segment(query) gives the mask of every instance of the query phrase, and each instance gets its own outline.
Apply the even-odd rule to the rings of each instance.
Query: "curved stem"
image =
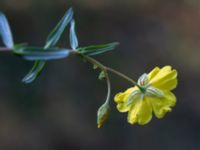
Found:
[[[92,57],[81,54],[79,54],[89,62],[92,64],[97,66],[104,71],[106,71],[106,67],[98,61],[93,58]]]
[[[107,88],[108,92],[107,90],[107,95],[105,103],[109,103],[110,99],[111,91],[111,84],[109,76],[106,68],[108,67],[106,67],[102,64],[93,58],[82,54],[78,54],[80,55],[84,58],[89,62],[94,65],[95,65],[101,69],[103,71],[104,71],[107,84]]]
[[[109,103],[110,99],[111,91],[111,84],[110,79],[106,71],[106,78],[107,84],[107,88],[108,92],[107,90],[107,95],[105,103]]]
[[[106,67],[106,71],[107,70],[125,79],[130,82],[134,85],[139,87],[140,86],[136,83],[138,82],[136,82],[132,79],[124,74],[116,70],[109,67]]]
[[[138,82],[136,82],[132,79],[124,74],[116,70],[109,67],[105,66],[101,63],[93,58],[89,56],[88,56],[78,53],[80,55],[84,58],[89,62],[94,65],[96,65],[105,72],[107,77],[108,77],[108,73],[107,72],[109,71],[117,75],[118,76],[119,76],[125,79],[130,82],[135,86],[136,86],[140,89],[141,87],[136,83]]]

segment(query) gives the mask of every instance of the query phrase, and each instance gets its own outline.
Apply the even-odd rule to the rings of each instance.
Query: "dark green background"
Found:
[[[0,0],[0,10],[6,14],[10,22],[14,37],[16,43],[27,42],[36,46],[40,46],[44,45],[46,37],[51,30],[56,24],[70,6],[74,7],[77,26],[77,32],[81,46],[85,46],[91,44],[101,44],[116,41],[121,43],[119,47],[114,51],[95,57],[108,66],[115,68],[135,79],[145,72],[149,72],[153,67],[158,66],[171,65],[178,70],[179,76],[179,84],[176,90],[174,91],[177,96],[177,104],[172,113],[168,113],[164,119],[160,120],[154,118],[148,125],[142,126],[135,125],[133,126],[129,125],[126,120],[127,114],[122,114],[117,111],[115,103],[112,101],[112,108],[109,120],[105,126],[101,129],[96,129],[96,112],[98,108],[103,102],[106,96],[106,86],[104,82],[97,80],[98,73],[93,71],[91,66],[81,61],[78,57],[72,56],[66,59],[49,62],[41,76],[33,84],[25,85],[20,82],[22,78],[29,70],[32,63],[7,54],[0,54],[0,150],[7,150],[99,150],[186,150],[200,150],[200,144],[200,44],[200,2],[196,0],[109,0],[17,0]],[[112,98],[116,92],[125,90],[131,85],[124,80],[112,75]],[[69,47],[68,30],[59,44],[63,47]]]

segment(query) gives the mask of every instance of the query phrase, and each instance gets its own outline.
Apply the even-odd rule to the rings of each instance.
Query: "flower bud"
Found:
[[[97,127],[99,128],[103,127],[102,126],[108,118],[110,108],[108,103],[104,103],[98,110],[97,115]]]

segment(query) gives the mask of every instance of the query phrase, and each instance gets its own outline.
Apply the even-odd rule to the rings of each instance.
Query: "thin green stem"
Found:
[[[122,73],[116,70],[109,67],[105,66],[101,63],[95,59],[89,56],[87,56],[72,50],[71,53],[74,54],[72,53],[80,55],[85,59],[92,64],[97,66],[103,71],[104,71],[108,83],[107,83],[109,87],[110,85],[110,80],[108,75],[108,71],[109,71],[125,79],[130,82],[134,85],[140,88],[140,87],[134,80]],[[0,48],[0,52],[10,52],[8,53],[12,52],[12,49],[11,48],[1,47]]]
[[[111,72],[125,79],[130,82],[134,85],[139,87],[140,86],[136,83],[138,82],[136,82],[132,79],[124,74],[116,70],[109,67],[106,67],[106,70]]]
[[[93,58],[85,55],[80,54],[82,57],[92,64],[97,66],[98,67],[103,71],[104,71],[107,84],[107,91],[108,89],[107,94],[107,95],[105,103],[109,103],[110,99],[111,91],[111,84],[109,76],[105,66]]]
[[[81,54],[81,56],[87,60],[89,62],[94,65],[95,65],[101,69],[106,72],[106,67],[101,63],[93,58],[92,57]]]
[[[110,99],[111,91],[111,84],[110,79],[107,72],[104,74],[106,74],[107,88],[108,92],[107,90],[107,95],[105,103],[109,103]]]
[[[95,59],[89,56],[84,55],[82,54],[78,54],[80,55],[84,58],[89,62],[92,64],[97,66],[104,71],[107,77],[108,77],[108,71],[112,72],[112,73],[116,74],[116,75],[121,77],[132,83],[133,85],[139,87],[137,88],[142,88],[136,83],[138,82],[136,82],[132,79],[124,74],[116,70],[106,66],[101,63]]]

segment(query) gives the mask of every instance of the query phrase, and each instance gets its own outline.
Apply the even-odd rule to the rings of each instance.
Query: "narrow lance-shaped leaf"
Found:
[[[0,13],[0,35],[2,39],[2,40],[6,47],[11,48],[12,48],[14,44],[12,35],[9,24],[5,16],[1,11]]]
[[[72,19],[73,17],[73,10],[71,7],[65,14],[64,16],[59,22],[53,30],[49,35],[46,42],[45,47],[45,49],[51,47],[55,46],[60,38],[65,29]],[[34,81],[37,77],[38,76],[39,76],[46,63],[45,61],[36,61],[34,64],[34,65],[27,75],[22,79],[22,82],[26,83],[30,83]]]
[[[116,48],[116,46],[120,45],[119,44],[118,42],[114,42],[112,43],[100,45],[93,45],[85,47],[78,48],[78,51],[82,54],[90,56],[97,55],[105,52],[110,51]]]
[[[77,36],[75,30],[75,21],[73,20],[71,21],[70,32],[70,44],[72,49],[75,50],[78,46],[78,41]]]
[[[46,42],[46,47],[48,47],[55,46],[60,38],[66,27],[70,22],[72,20],[73,16],[73,10],[71,7],[65,14],[58,24],[57,25],[49,35]]]
[[[68,49],[51,48],[49,48],[45,49],[45,52],[44,49],[45,48],[39,47],[32,47],[24,46],[26,47],[21,47],[15,50],[14,53],[23,57],[28,60],[32,61],[37,60],[51,60],[64,58],[68,56],[70,52],[70,50]]]
[[[45,61],[36,61],[33,66],[31,70],[29,72],[22,80],[22,82],[26,83],[27,84],[33,82],[37,77],[38,76],[39,76],[41,72],[44,67],[45,63]]]

